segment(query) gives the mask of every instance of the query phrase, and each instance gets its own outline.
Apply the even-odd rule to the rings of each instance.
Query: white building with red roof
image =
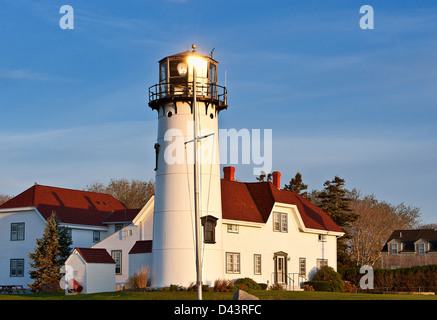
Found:
[[[209,238],[201,246],[213,246],[216,238],[221,238],[223,249],[223,274],[216,274],[214,278],[204,279],[204,283],[211,284],[217,279],[233,279],[249,277],[258,282],[271,284],[278,283],[289,288],[296,288],[304,281],[310,279],[321,265],[328,265],[336,269],[337,265],[336,248],[336,239],[343,235],[343,231],[336,225],[328,215],[303,197],[293,192],[280,189],[280,172],[273,172],[273,182],[253,182],[247,183],[234,180],[234,167],[225,167],[221,185],[222,224],[220,229],[214,229],[212,234],[205,236],[205,232],[211,232],[202,228],[203,238]],[[110,195],[76,190],[45,186],[37,184],[0,206],[0,283],[19,284],[26,286],[30,282],[28,253],[33,252],[37,237],[42,237],[46,220],[54,211],[58,217],[61,225],[70,228],[74,247],[84,248],[105,249],[116,262],[114,270],[116,284],[121,288],[131,275],[146,265],[153,266],[153,225],[155,197],[153,196],[141,210],[125,208],[123,204]],[[196,279],[188,278],[176,283],[168,283],[187,286]]]
[[[124,204],[107,194],[53,187],[36,184],[0,206],[0,284],[27,285],[32,282],[29,275],[29,253],[34,251],[37,238],[41,238],[48,218],[55,212],[61,226],[67,227],[71,235],[74,247],[91,247],[107,237],[115,233],[131,222],[140,210],[136,209],[125,208]]]
[[[71,275],[69,275],[67,270],[67,288],[75,288],[75,285],[79,285],[81,289],[75,291],[85,294],[103,292],[110,292],[115,291],[116,287],[114,270],[116,263],[109,253],[105,249],[85,248],[76,247],[65,263],[66,268],[70,268]]]
[[[202,249],[207,246],[214,246],[216,239],[222,239],[223,255],[223,273],[214,275],[210,278],[203,278],[204,284],[212,285],[216,279],[235,279],[249,277],[260,283],[279,284],[290,290],[299,288],[303,282],[311,279],[321,266],[328,265],[337,269],[337,238],[345,234],[325,212],[295,192],[280,189],[280,172],[273,172],[273,182],[261,182],[245,183],[234,180],[234,167],[225,167],[221,187],[222,221],[221,228],[207,230],[202,226]],[[129,253],[130,275],[145,265],[153,265],[153,244],[154,235],[149,233],[140,239]],[[153,199],[150,200],[147,211],[143,211],[143,217],[137,216],[137,221],[143,219],[142,229],[153,230]],[[186,286],[196,281],[192,278],[181,279],[176,283],[169,283],[164,285],[176,284]],[[105,247],[104,240],[100,245]]]

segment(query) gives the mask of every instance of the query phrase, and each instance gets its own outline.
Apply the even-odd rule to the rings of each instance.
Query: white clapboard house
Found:
[[[321,266],[328,265],[337,269],[337,238],[345,234],[326,213],[295,192],[280,189],[280,173],[275,171],[273,182],[259,182],[247,183],[234,181],[234,167],[225,167],[221,187],[222,223],[220,229],[214,228],[208,229],[202,226],[202,252],[206,246],[215,246],[217,239],[222,239],[221,261],[216,262],[222,264],[223,272],[203,279],[204,283],[211,285],[217,279],[234,279],[248,277],[260,283],[274,284],[278,283],[289,289],[295,289],[301,286],[304,281],[310,280]],[[154,258],[153,243],[155,236],[153,232],[153,210],[155,198],[152,198],[147,205],[147,210],[143,210],[132,223],[140,229],[148,231],[138,232],[139,239],[129,252],[129,273],[131,274],[147,265],[153,269]],[[165,286],[172,284],[187,286],[196,281],[193,276],[182,277],[178,280],[158,285]],[[105,243],[106,239],[94,247],[106,247],[108,251],[112,251],[115,245],[111,240],[111,245]],[[174,261],[175,268],[182,265],[185,261]],[[156,276],[152,273],[152,286]],[[167,234],[168,239],[173,235]]]
[[[73,247],[80,247],[89,248],[111,235],[113,236],[134,218],[140,210],[125,208],[124,204],[107,194],[60,188],[36,184],[0,206],[0,285],[22,285],[26,287],[32,282],[29,275],[30,266],[28,254],[34,251],[37,238],[42,238],[47,219],[54,213],[58,218],[61,226],[67,227],[73,240]],[[117,251],[111,255],[116,261],[119,257]]]

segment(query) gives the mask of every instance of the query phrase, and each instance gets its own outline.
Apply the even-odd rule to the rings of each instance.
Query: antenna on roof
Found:
[[[213,56],[213,50],[214,52],[215,48],[213,48],[210,53],[210,58],[214,57]]]

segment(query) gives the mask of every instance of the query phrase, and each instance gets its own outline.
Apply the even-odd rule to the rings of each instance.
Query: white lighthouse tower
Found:
[[[193,50],[184,52],[166,57],[159,61],[159,83],[149,88],[149,106],[158,113],[158,134],[155,146],[156,155],[155,196],[152,254],[153,258],[151,279],[153,287],[167,286],[171,284],[186,286],[199,281],[199,274],[204,284],[210,284],[224,276],[224,256],[222,244],[222,221],[218,132],[218,117],[220,111],[227,108],[227,95],[225,87],[217,85],[217,62],[210,57],[198,54],[193,44]]]

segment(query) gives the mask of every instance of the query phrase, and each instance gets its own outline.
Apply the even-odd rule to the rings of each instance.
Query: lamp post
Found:
[[[200,219],[198,209],[199,209],[199,205],[198,201],[199,199],[197,175],[197,144],[198,140],[197,125],[197,107],[196,109],[197,100],[196,93],[197,95],[196,79],[197,67],[196,69],[195,57],[193,57],[188,59],[188,63],[192,65],[193,73],[193,126],[194,126],[193,130],[194,134],[193,141],[194,163],[193,167],[194,187],[194,203],[195,225],[195,237],[196,255],[197,295],[197,300],[202,300],[202,271],[201,262],[200,233],[200,225],[199,221]],[[194,44],[192,47],[194,52],[195,46]]]

